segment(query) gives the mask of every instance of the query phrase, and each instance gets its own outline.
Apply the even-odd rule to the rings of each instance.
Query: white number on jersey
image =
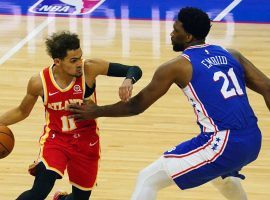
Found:
[[[221,78],[225,79],[224,80],[221,90],[220,90],[225,99],[229,98],[230,97],[237,95],[235,94],[242,95],[244,94],[243,91],[240,86],[235,74],[233,70],[233,68],[230,68],[228,72],[228,76],[227,75],[221,71],[215,72],[213,77],[214,81],[218,81]],[[234,88],[228,89],[229,85],[229,79],[228,77],[229,76],[234,86]]]
[[[77,128],[75,123],[74,118],[68,118],[68,116],[63,116],[62,118],[61,116],[62,124],[62,131],[64,132],[71,131]]]

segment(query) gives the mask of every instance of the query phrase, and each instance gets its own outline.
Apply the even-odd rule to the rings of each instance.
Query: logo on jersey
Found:
[[[74,93],[72,94],[77,94],[82,93],[82,91],[80,85],[74,85],[74,88],[73,86]]]
[[[49,96],[52,96],[60,92],[58,91],[51,93],[49,91]]]
[[[98,140],[93,143],[90,142],[89,145],[91,147],[97,144],[98,142]]]
[[[29,11],[33,13],[43,14],[72,15],[76,15],[87,14],[92,12],[104,2],[106,0],[38,0],[34,5],[29,8]]]

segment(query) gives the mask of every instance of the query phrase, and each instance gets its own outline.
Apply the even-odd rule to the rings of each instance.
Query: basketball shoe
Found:
[[[58,191],[54,194],[53,199],[54,200],[59,200],[63,197],[69,196],[68,195],[68,193],[66,193],[68,192]]]

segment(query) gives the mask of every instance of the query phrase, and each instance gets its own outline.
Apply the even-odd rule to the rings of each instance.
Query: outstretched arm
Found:
[[[34,76],[36,77],[33,77],[29,80],[27,88],[27,92],[25,96],[19,106],[12,109],[8,111],[0,116],[0,124],[9,125],[16,123],[24,119],[29,116],[30,113],[37,100],[39,95],[42,90],[42,86],[41,81],[39,76]]]
[[[229,52],[240,62],[243,67],[245,74],[245,79],[247,87],[256,92],[260,94],[264,97],[265,102],[269,110],[270,110],[270,79],[263,73],[257,68],[246,58],[239,52],[235,50],[230,49]]]
[[[164,64],[159,67],[156,71],[150,83],[134,97],[130,99],[127,103],[121,102],[111,105],[102,106],[98,106],[94,104],[90,104],[82,106],[74,105],[74,104],[69,106],[69,110],[75,114],[72,116],[76,120],[81,120],[94,118],[101,117],[117,117],[137,115],[137,114],[141,113],[154,103],[158,99],[165,94],[173,83],[184,85],[188,82],[191,76],[191,65],[185,60],[179,57]]]
[[[87,76],[89,73],[90,80],[94,80],[96,76],[101,75],[105,75],[115,77],[125,77],[125,78],[122,84],[119,88],[119,96],[122,101],[128,101],[130,98],[132,94],[133,84],[134,84],[141,78],[142,74],[142,70],[137,66],[130,66],[117,63],[112,63],[99,59],[96,59],[92,60],[86,60],[85,63],[86,68],[86,72]],[[92,79],[91,77],[92,74]]]

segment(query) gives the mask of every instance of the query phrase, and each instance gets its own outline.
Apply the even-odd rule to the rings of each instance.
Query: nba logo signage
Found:
[[[106,0],[39,0],[31,7],[29,9],[30,12],[38,14],[54,14],[59,15],[57,14],[64,15],[76,15],[87,14],[92,12]]]

